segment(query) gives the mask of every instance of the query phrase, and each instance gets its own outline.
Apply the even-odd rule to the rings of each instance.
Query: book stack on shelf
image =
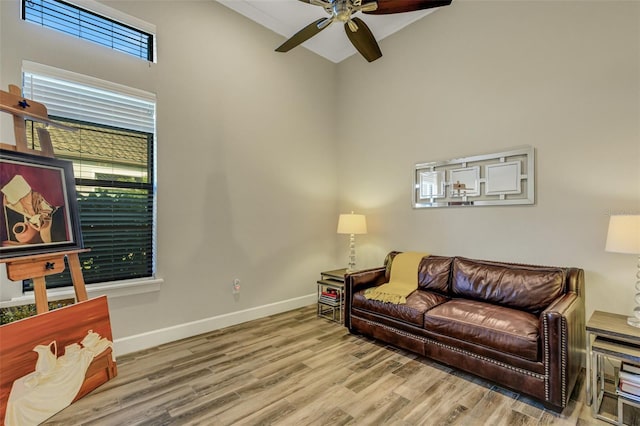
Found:
[[[329,288],[325,288],[321,293],[319,300],[321,303],[326,304],[332,306],[338,306],[341,302],[340,298],[340,294],[338,290]]]
[[[640,366],[633,365],[625,363],[622,363],[618,378],[618,383],[616,387],[616,391],[618,395],[628,399],[640,402]]]

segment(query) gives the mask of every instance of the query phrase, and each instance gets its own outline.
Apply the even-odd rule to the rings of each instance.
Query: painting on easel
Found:
[[[2,196],[2,208],[0,212],[0,259],[44,253],[60,250],[82,249],[82,241],[77,213],[75,186],[71,162],[52,158],[5,150],[0,150],[0,192]]]
[[[15,146],[0,145],[0,264],[6,264],[7,277],[12,281],[33,280],[36,315],[0,326],[0,426],[35,426],[117,375],[116,361],[114,355],[108,305],[106,296],[88,300],[78,253],[90,251],[83,248],[72,163],[54,158],[50,137],[47,129],[38,129],[41,151],[28,148],[24,120],[29,119],[49,125],[61,126],[49,120],[46,108],[43,104],[23,98],[17,86],[9,86],[10,92],[0,91],[0,111],[10,113],[14,119]],[[68,263],[77,303],[48,312],[45,276],[65,270],[65,258]]]
[[[94,389],[117,375],[106,295],[32,317],[20,320],[0,327],[0,371],[0,425],[11,426],[36,426]]]

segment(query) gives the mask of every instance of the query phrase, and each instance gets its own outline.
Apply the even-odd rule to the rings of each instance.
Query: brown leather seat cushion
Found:
[[[539,361],[539,319],[534,315],[526,312],[487,303],[462,299],[453,299],[428,310],[424,316],[424,328],[431,331],[449,336],[467,342],[484,346],[506,353],[533,361]]]
[[[424,315],[426,311],[434,307],[447,301],[447,297],[428,291],[415,291],[408,296],[405,304],[397,304],[387,303],[375,300],[369,300],[364,297],[364,290],[354,293],[352,305],[353,308],[377,313],[410,323],[423,328]]]

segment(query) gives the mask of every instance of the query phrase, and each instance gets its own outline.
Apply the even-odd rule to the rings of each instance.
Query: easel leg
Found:
[[[88,300],[88,298],[86,290],[78,254],[77,253],[73,253],[68,255],[67,259],[68,259],[71,276],[76,296],[76,300],[79,302]]]
[[[50,136],[48,130],[41,128],[37,128],[37,132],[40,143],[41,149],[41,155],[53,158],[54,154],[53,148]]]
[[[17,116],[13,116],[14,126],[14,131],[17,150],[23,152],[28,152],[28,148],[27,144],[26,133],[25,119],[21,117]],[[9,93],[19,96],[21,96],[21,91],[19,87],[14,85],[9,85]]]
[[[48,312],[48,304],[45,278],[41,276],[33,278],[34,292],[35,298],[36,310],[37,314]]]

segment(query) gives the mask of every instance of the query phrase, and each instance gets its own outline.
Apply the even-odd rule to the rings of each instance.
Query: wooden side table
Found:
[[[621,361],[626,361],[638,364],[640,360],[640,329],[627,324],[627,316],[595,310],[586,325],[586,403],[592,405],[592,412],[594,417],[616,424],[622,424],[622,406],[616,420],[599,414],[600,404],[604,395],[603,381],[604,377],[603,364],[602,360],[606,357]],[[623,402],[618,397],[618,407]]]
[[[343,323],[344,295],[344,277],[346,273],[346,268],[321,272],[321,279],[317,281],[317,290],[318,294],[317,309],[317,316],[330,319],[341,324]]]

